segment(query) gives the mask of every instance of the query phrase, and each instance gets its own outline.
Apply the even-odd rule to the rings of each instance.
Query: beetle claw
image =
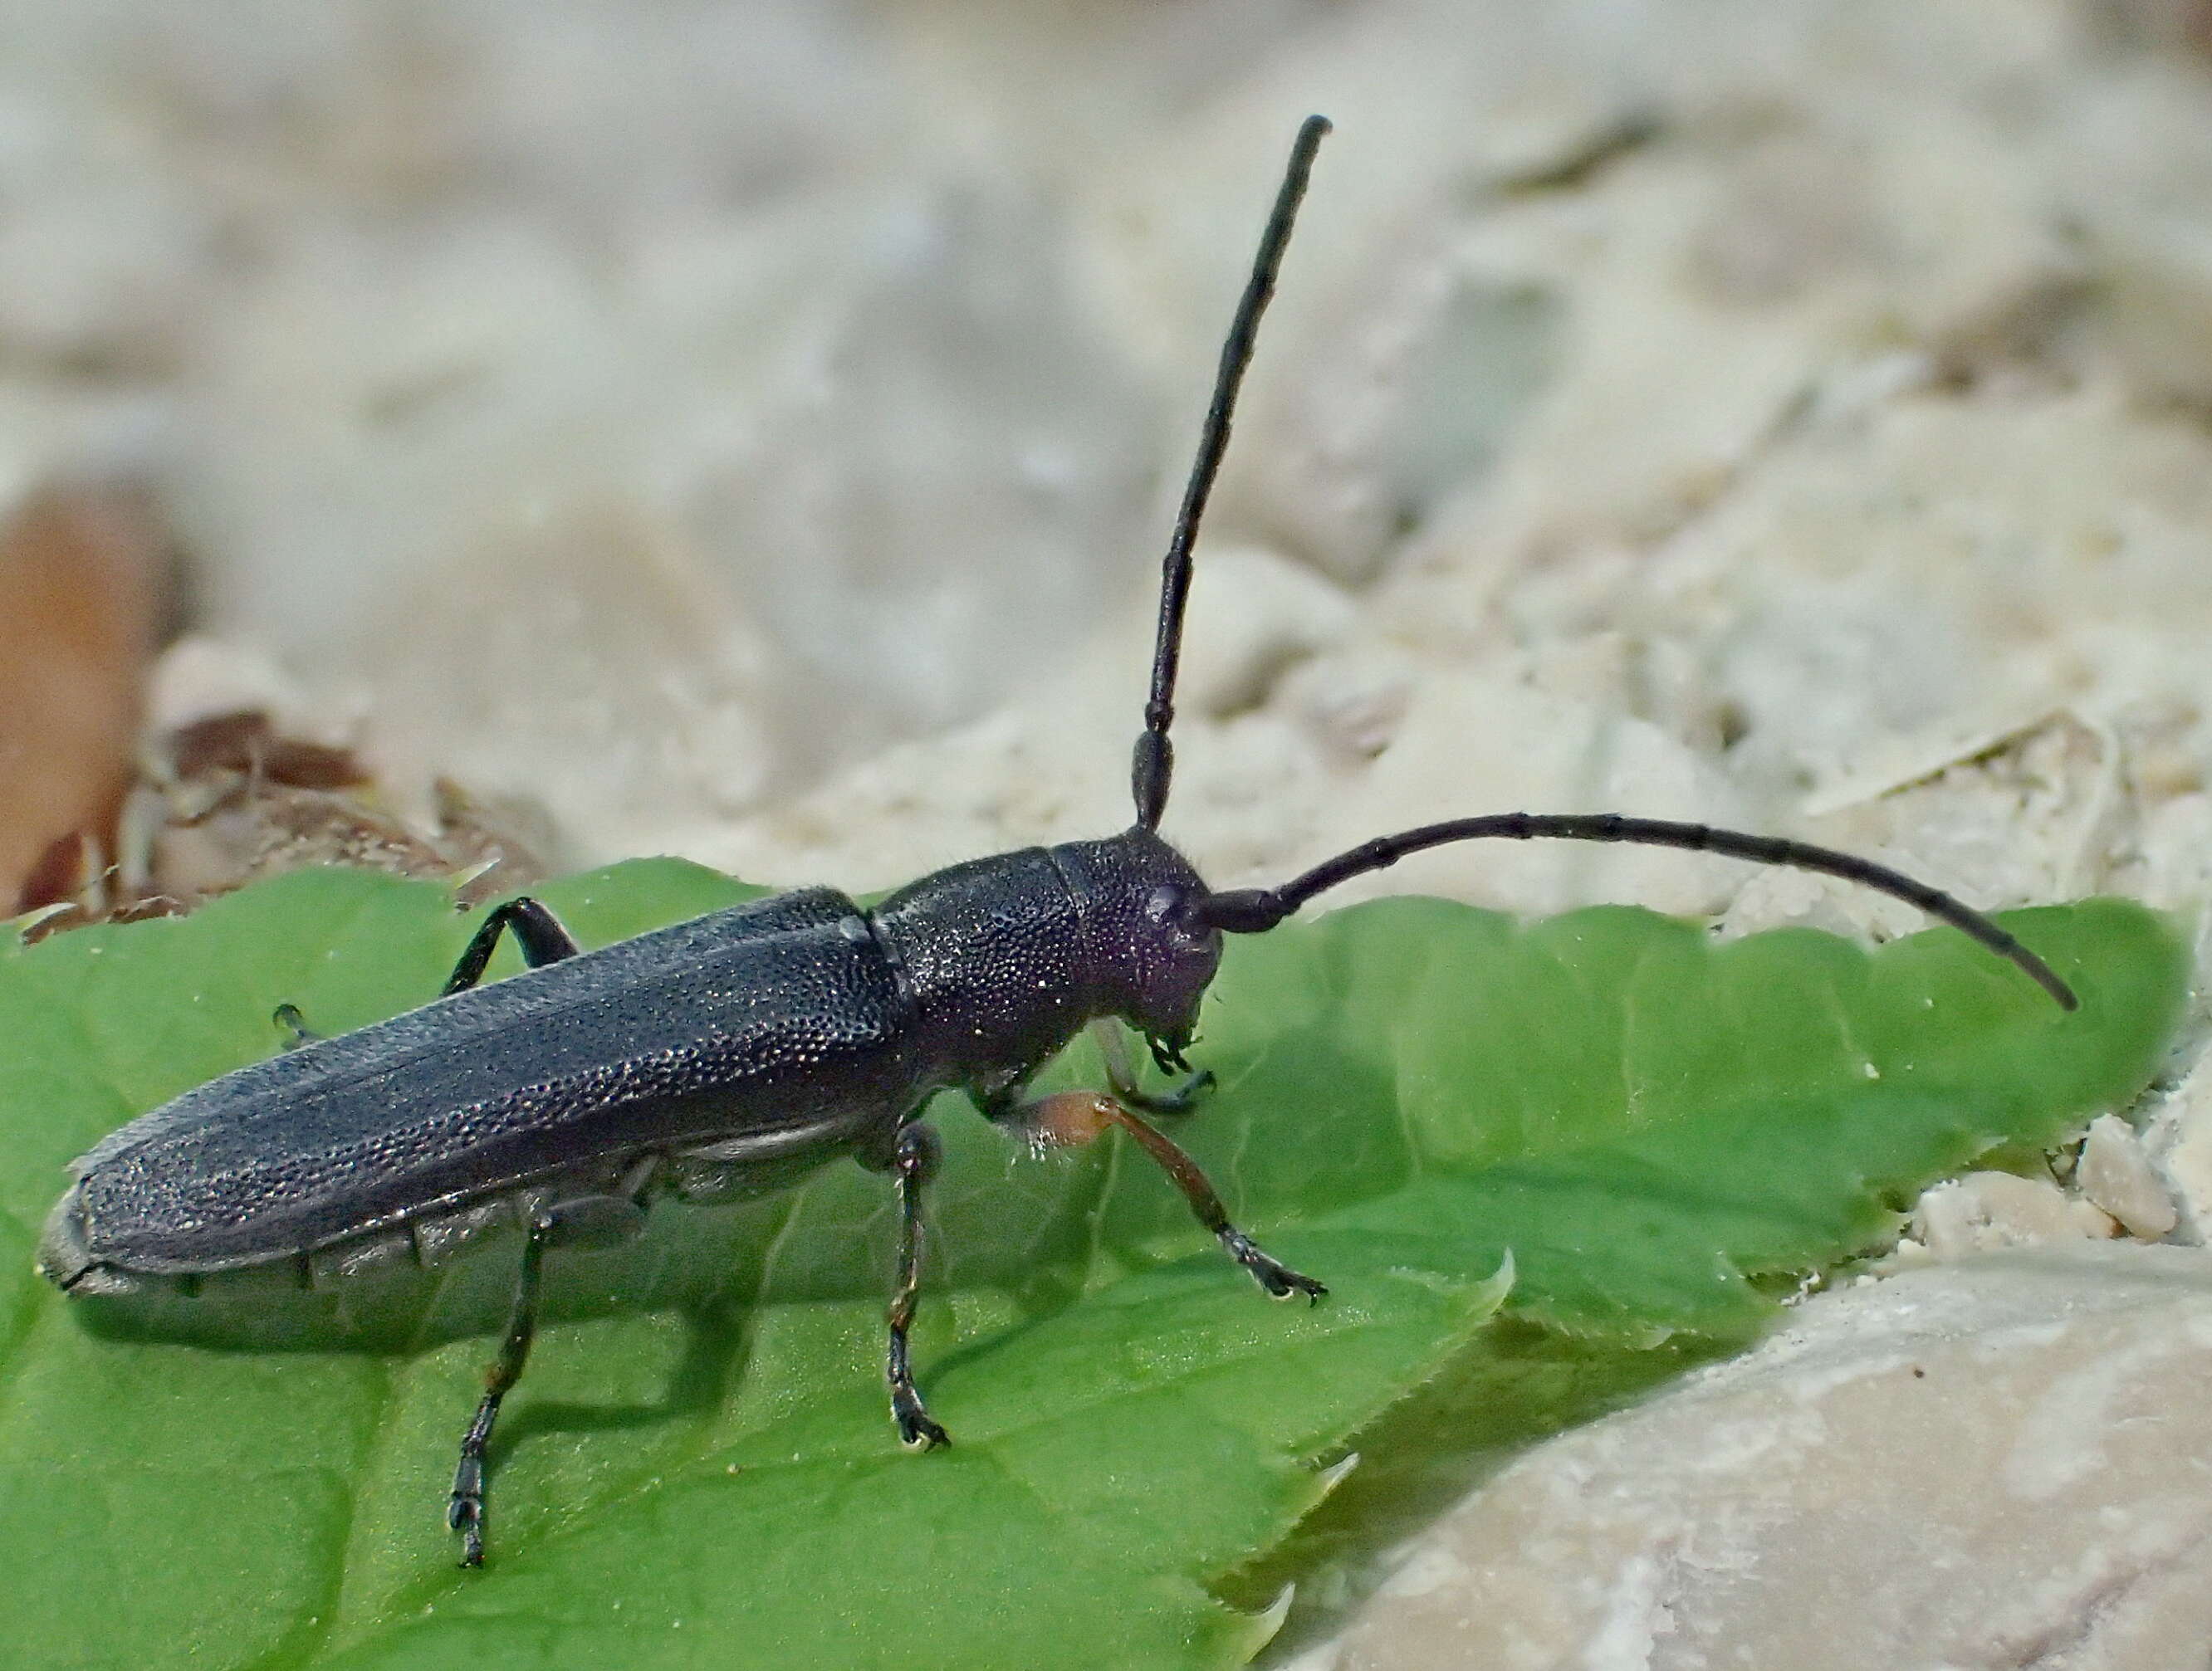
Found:
[[[910,1450],[925,1450],[951,1445],[951,1440],[948,1432],[916,1403],[914,1408],[900,1409],[894,1413],[902,1444]]]

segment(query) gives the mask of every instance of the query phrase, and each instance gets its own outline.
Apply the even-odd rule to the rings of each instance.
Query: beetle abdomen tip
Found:
[[[140,1292],[145,1286],[143,1278],[100,1262],[91,1252],[87,1237],[80,1190],[73,1185],[51,1212],[42,1234],[36,1261],[38,1271],[71,1296],[124,1295]]]

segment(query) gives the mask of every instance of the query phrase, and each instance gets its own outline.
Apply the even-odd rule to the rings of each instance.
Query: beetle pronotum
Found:
[[[1282,1265],[1238,1230],[1199,1166],[1143,1115],[1187,1106],[1205,1075],[1158,1099],[1139,1092],[1118,1026],[1136,1030],[1163,1070],[1185,1075],[1199,1008],[1230,934],[1264,932],[1334,886],[1431,846],[1483,838],[1639,843],[1825,872],[1908,900],[2011,961],[2069,1009],[2075,997],[2049,966],[1996,924],[1947,894],[1868,860],[1792,841],[1617,814],[1496,814],[1437,822],[1364,842],[1276,887],[1215,892],[1158,832],[1169,800],[1176,680],[1194,539],[1227,442],[1237,396],[1327,121],[1303,125],[1225,342],[1192,473],[1165,558],[1154,665],[1132,767],[1135,824],[1119,835],[978,859],[922,877],[867,911],[831,887],[810,888],[728,909],[586,954],[538,901],[515,898],[489,911],[434,1002],[340,1038],[313,1038],[292,1014],[297,1047],[222,1077],[125,1126],[82,1158],[45,1230],[40,1268],[74,1294],[131,1294],[151,1284],[307,1261],[337,1274],[397,1258],[430,1262],[486,1225],[519,1214],[526,1230],[510,1321],[461,1450],[447,1512],[469,1565],[483,1559],[486,1447],[500,1407],[529,1356],[547,1251],[633,1235],[658,1195],[707,1196],[785,1182],[841,1153],[891,1176],[901,1227],[885,1359],[891,1414],[902,1439],[920,1449],[947,1442],[916,1389],[907,1348],[923,1256],[922,1200],[939,1150],[921,1111],[939,1090],[965,1091],[985,1117],[1037,1142],[1079,1143],[1117,1126],[1163,1167],[1202,1223],[1270,1295],[1321,1297],[1322,1284]],[[1026,1098],[1030,1077],[1087,1025],[1100,1032],[1112,1092]],[[501,935],[512,935],[529,967],[514,978],[479,984]]]

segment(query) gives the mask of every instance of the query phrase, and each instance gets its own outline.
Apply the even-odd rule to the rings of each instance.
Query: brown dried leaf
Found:
[[[0,900],[21,900],[25,885],[57,844],[82,834],[107,850],[129,778],[148,666],[156,645],[170,542],[148,498],[125,487],[79,485],[51,487],[33,493],[0,530]]]

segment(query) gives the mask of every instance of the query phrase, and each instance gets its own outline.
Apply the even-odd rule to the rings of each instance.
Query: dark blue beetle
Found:
[[[435,1002],[341,1038],[317,1039],[219,1079],[124,1127],[84,1157],[46,1228],[40,1268],[72,1294],[123,1295],[262,1268],[307,1268],[320,1280],[400,1262],[435,1265],[482,1228],[520,1224],[526,1232],[508,1333],[464,1444],[448,1510],[470,1565],[483,1558],[485,1447],[500,1404],[527,1359],[547,1249],[633,1235],[655,1196],[712,1199],[778,1187],[840,1153],[892,1175],[902,1227],[887,1353],[891,1412],[903,1441],[921,1448],[946,1442],[913,1383],[906,1348],[921,1256],[921,1197],[938,1152],[921,1111],[938,1091],[963,1090],[988,1117],[1038,1142],[1081,1142],[1118,1125],[1169,1172],[1206,1226],[1271,1295],[1321,1297],[1322,1286],[1273,1260],[1235,1228],[1195,1163],[1139,1113],[1185,1107],[1206,1076],[1162,1099],[1139,1093],[1115,1022],[1140,1032],[1164,1071],[1189,1074],[1185,1052],[1227,932],[1262,932],[1328,888],[1421,849],[1463,839],[1553,838],[1674,846],[1826,872],[1909,899],[2015,963],[2070,1009],[2074,995],[2041,960],[1959,901],[1881,866],[1803,844],[1618,815],[1503,814],[1439,823],[1366,842],[1278,888],[1214,893],[1158,831],[1171,778],[1172,699],[1194,537],[1229,433],[1233,403],[1326,121],[1304,124],[1224,349],[1195,465],[1165,561],[1156,662],[1133,772],[1137,824],[1120,836],[979,859],[926,876],[867,911],[836,890],[817,887],[740,905],[586,954],[538,902],[519,898],[489,913]],[[1114,1093],[1025,1099],[1030,1078],[1087,1025],[1098,1024]],[[519,941],[529,971],[486,987],[477,984],[502,932]]]

